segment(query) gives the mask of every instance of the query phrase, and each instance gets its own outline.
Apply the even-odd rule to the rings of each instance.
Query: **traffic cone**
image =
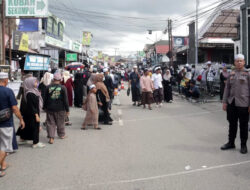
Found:
[[[113,105],[120,105],[120,101],[118,96],[119,94],[118,90],[119,89],[115,88],[114,93]]]
[[[121,89],[124,90],[125,89],[123,79],[121,82]]]

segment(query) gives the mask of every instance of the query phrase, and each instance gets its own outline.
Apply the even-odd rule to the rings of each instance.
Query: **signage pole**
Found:
[[[82,65],[83,63],[83,50],[84,46],[82,44],[82,55],[81,60],[82,58]]]
[[[0,64],[5,65],[5,50],[6,52],[5,47],[5,0],[2,0],[2,11],[1,9],[2,15],[2,63]]]

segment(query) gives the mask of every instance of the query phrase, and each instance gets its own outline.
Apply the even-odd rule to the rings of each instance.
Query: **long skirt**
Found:
[[[153,97],[153,96],[152,92],[142,92],[142,103],[143,105],[148,104],[152,104],[154,102]]]
[[[140,101],[140,89],[136,87],[132,87],[131,89],[132,93],[132,101],[134,102],[136,102]]]
[[[113,120],[110,116],[110,114],[108,110],[109,108],[109,103],[107,102],[102,102],[102,106],[98,107],[100,108],[99,111],[99,120],[98,118],[99,122],[101,122],[108,123],[113,121]]]
[[[25,128],[23,129],[20,128],[18,129],[16,134],[23,140],[32,140],[33,142],[33,144],[37,144],[39,141],[39,133],[40,123],[37,123],[34,117],[29,117],[31,116],[24,115]]]
[[[171,102],[169,101],[173,100],[172,89],[172,85],[168,82],[164,82],[164,100],[167,102]]]

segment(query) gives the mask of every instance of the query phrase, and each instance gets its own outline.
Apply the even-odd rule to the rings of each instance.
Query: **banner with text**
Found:
[[[49,69],[50,59],[49,57],[45,56],[35,55],[27,54],[26,56],[24,70],[37,71],[47,71]]]
[[[28,52],[29,48],[29,43],[28,45],[29,38],[28,34],[18,31],[14,31],[13,34],[13,49],[16,50]]]
[[[82,45],[86,46],[90,46],[92,40],[92,36],[91,32],[83,32],[83,36]]]
[[[6,17],[47,17],[48,15],[48,0],[7,0],[6,3]]]
[[[77,54],[75,53],[67,53],[66,56],[66,61],[69,62],[73,62],[77,61]]]

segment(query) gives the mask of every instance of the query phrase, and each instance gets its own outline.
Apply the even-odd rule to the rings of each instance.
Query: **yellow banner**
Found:
[[[106,62],[110,61],[109,60],[109,56],[106,56],[105,59]]]
[[[83,36],[82,45],[86,46],[90,46],[92,40],[92,36],[91,32],[83,32]]]
[[[28,52],[29,50],[28,46],[30,46],[28,44],[29,38],[28,34],[24,33],[23,32],[21,39],[19,47],[19,50],[22,51]]]
[[[98,54],[98,59],[102,59],[103,57],[103,55],[101,51],[99,51]]]

